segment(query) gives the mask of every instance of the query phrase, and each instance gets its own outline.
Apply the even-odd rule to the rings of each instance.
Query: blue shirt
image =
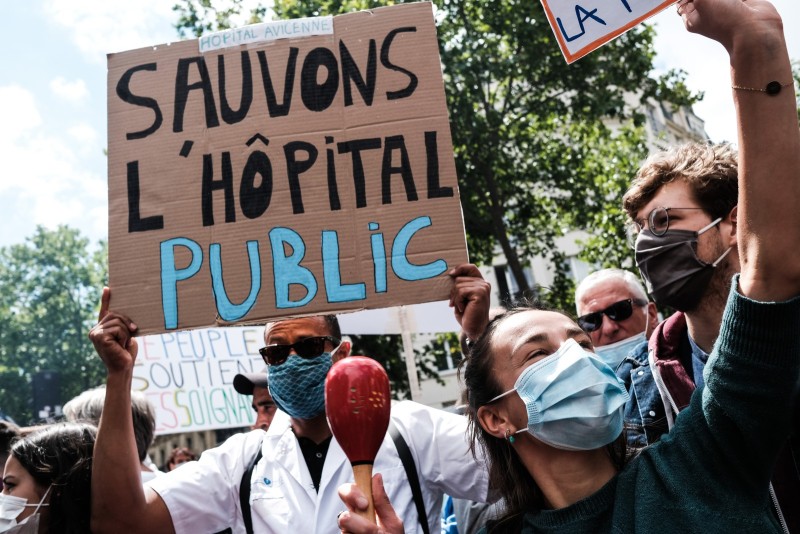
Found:
[[[693,374],[694,381],[696,388],[700,388],[704,386],[703,371],[709,356],[708,353],[704,352],[693,340],[690,335],[688,337],[691,347],[691,354]]]

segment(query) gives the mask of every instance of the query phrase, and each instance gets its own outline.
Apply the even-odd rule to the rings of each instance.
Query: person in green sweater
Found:
[[[503,517],[487,526],[488,532],[781,532],[781,527],[770,512],[769,479],[777,453],[788,435],[800,377],[800,162],[800,140],[791,68],[779,14],[767,0],[679,0],[676,7],[688,30],[720,42],[729,52],[733,93],[739,129],[739,195],[737,229],[742,272],[734,278],[719,337],[704,371],[705,386],[694,392],[689,407],[680,413],[671,432],[632,458],[625,458],[622,410],[627,394],[611,370],[594,355],[590,338],[566,315],[548,310],[514,309],[490,322],[471,348],[465,372],[474,447],[486,448],[491,482],[508,503]],[[379,525],[369,525],[353,512],[363,506],[362,496],[352,484],[339,489],[347,508],[337,519],[343,532],[403,532],[385,496],[378,476],[372,482]],[[475,322],[472,309],[486,306],[467,278],[456,275],[453,302],[462,324]]]

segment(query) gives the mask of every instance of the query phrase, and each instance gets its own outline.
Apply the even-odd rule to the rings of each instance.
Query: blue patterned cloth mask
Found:
[[[323,413],[325,409],[325,382],[326,376],[332,365],[332,355],[338,348],[331,352],[326,352],[315,358],[305,359],[292,353],[282,365],[268,367],[269,390],[278,408],[294,418],[301,419],[311,419]]]
[[[558,351],[526,368],[518,378],[513,389],[494,398],[490,403],[516,391],[526,406],[529,426],[515,433],[527,431],[539,440],[555,448],[566,450],[591,450],[599,448],[612,442],[622,433],[624,407],[629,397],[622,383],[611,368],[594,354],[585,350],[572,338],[561,345]]]

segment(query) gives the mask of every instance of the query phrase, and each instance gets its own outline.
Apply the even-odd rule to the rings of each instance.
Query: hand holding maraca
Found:
[[[346,484],[339,487],[338,492],[340,497],[348,509],[340,514],[337,519],[338,525],[341,531],[350,534],[402,534],[404,530],[403,522],[397,515],[385,491],[381,475],[377,473],[372,479],[372,490],[375,512],[377,516],[377,524],[370,522],[357,513],[366,509],[364,504],[366,498],[355,484]]]
[[[382,366],[372,359],[361,356],[354,356],[341,360],[333,365],[327,376],[325,388],[325,402],[328,421],[333,434],[353,466],[355,483],[369,502],[366,511],[353,510],[375,524],[375,514],[372,497],[372,465],[388,428],[390,413],[390,392],[388,376]]]

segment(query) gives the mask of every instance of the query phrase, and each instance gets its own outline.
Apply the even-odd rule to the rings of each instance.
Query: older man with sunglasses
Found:
[[[595,349],[614,370],[626,355],[638,344],[648,339],[657,323],[657,312],[655,304],[649,301],[644,289],[634,273],[620,269],[604,269],[588,275],[577,287],[575,297],[579,325],[590,335]]]
[[[131,483],[135,448],[130,419],[130,382],[136,354],[135,326],[127,317],[108,311],[109,291],[105,289],[99,322],[89,335],[108,370],[108,394],[95,448],[92,496],[92,527],[94,532],[156,533],[163,532],[196,533],[201,532],[338,533],[337,514],[344,508],[336,489],[353,480],[351,465],[330,430],[325,413],[324,382],[331,364],[349,355],[351,345],[342,338],[336,316],[315,316],[284,320],[266,326],[265,335],[266,346],[259,351],[268,366],[269,390],[279,409],[266,433],[259,430],[234,436],[216,448],[205,452],[199,460],[164,476],[144,489]],[[488,494],[488,475],[483,464],[470,453],[466,433],[467,418],[411,402],[401,402],[392,407],[391,424],[404,440],[419,479],[419,503],[428,517],[422,526],[406,468],[393,437],[385,436],[373,467],[381,476],[387,494],[404,523],[415,532],[437,532],[443,493],[471,500],[486,501]]]

